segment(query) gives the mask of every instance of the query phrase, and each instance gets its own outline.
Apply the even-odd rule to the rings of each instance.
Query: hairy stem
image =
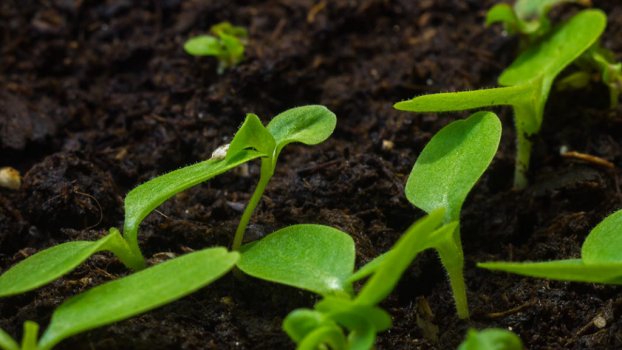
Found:
[[[262,158],[261,163],[261,169],[260,178],[253,194],[249,202],[244,211],[239,224],[236,230],[232,246],[232,251],[238,251],[240,248],[243,241],[243,237],[251,217],[262,196],[269,181],[274,173],[274,169],[273,158]]]

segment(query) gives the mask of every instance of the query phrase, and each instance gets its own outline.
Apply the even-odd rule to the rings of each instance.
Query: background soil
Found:
[[[484,29],[483,18],[492,1],[373,0],[355,1],[276,0],[272,1],[154,1],[148,2],[59,0],[37,1],[0,1],[0,166],[10,165],[22,171],[24,183],[19,191],[0,189],[0,267],[5,268],[41,249],[68,240],[100,238],[110,226],[122,226],[122,198],[129,189],[154,176],[206,158],[233,134],[247,112],[257,113],[265,121],[286,108],[306,104],[325,104],[338,115],[338,128],[330,140],[316,147],[290,146],[283,153],[279,167],[254,218],[250,240],[292,223],[316,223],[334,226],[354,235],[359,265],[387,250],[410,223],[423,214],[405,200],[402,187],[419,151],[438,129],[466,113],[416,115],[392,110],[392,103],[423,93],[493,86],[499,73],[517,53],[517,40],[503,36],[499,27]],[[505,126],[500,152],[464,206],[463,231],[471,321],[457,320],[444,272],[432,251],[419,256],[384,306],[392,313],[395,327],[379,336],[378,349],[452,349],[459,343],[468,327],[506,327],[518,333],[529,349],[622,349],[622,293],[619,287],[545,281],[475,269],[475,262],[495,259],[523,261],[577,257],[586,234],[599,220],[622,206],[619,184],[620,172],[559,157],[560,147],[596,155],[622,166],[622,109],[607,110],[607,89],[597,84],[578,92],[555,92],[548,103],[543,131],[536,141],[530,188],[519,193],[511,190],[514,133],[509,109],[498,109]],[[228,276],[189,297],[139,317],[68,339],[58,347],[66,349],[282,349],[294,347],[280,328],[283,317],[294,308],[311,306],[316,298],[311,294],[250,279],[240,281]],[[141,246],[154,263],[167,252],[177,254],[214,245],[229,245],[243,206],[257,181],[258,164],[252,163],[248,178],[234,172],[176,196],[141,225]],[[46,326],[53,309],[67,297],[128,273],[116,259],[101,253],[64,278],[35,292],[0,300],[0,327],[20,338],[23,320],[34,320]],[[225,19],[249,29],[251,38],[246,59],[239,67],[218,76],[215,59],[190,57],[181,50],[184,40]],[[609,23],[603,44],[622,54],[622,4],[611,0],[594,2],[608,13]],[[601,329],[592,324],[597,316],[607,321]]]

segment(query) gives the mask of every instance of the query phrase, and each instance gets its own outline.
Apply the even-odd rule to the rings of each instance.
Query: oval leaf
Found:
[[[279,114],[272,119],[266,127],[276,140],[277,146],[276,155],[278,155],[284,146],[293,142],[299,142],[308,145],[314,145],[322,142],[328,138],[334,131],[336,124],[336,116],[326,107],[319,105],[308,105],[287,110]]]
[[[604,31],[606,24],[606,15],[600,10],[591,9],[582,11],[556,29],[553,33],[538,44],[531,47],[517,58],[501,75],[498,80],[499,84],[505,86],[510,86],[524,83],[543,76],[552,81],[558,73],[577,58],[593,44]]]
[[[237,267],[244,272],[254,277],[311,291],[322,295],[326,295],[349,290],[350,286],[346,279],[352,274],[354,268],[355,254],[354,242],[348,234],[328,226],[306,224],[290,226],[275,232],[258,241],[242,247],[242,255]]]
[[[200,36],[194,37],[186,41],[184,45],[184,50],[189,54],[195,56],[216,56],[221,55],[223,51],[222,46],[217,38],[209,35],[202,35]]]
[[[592,230],[585,240],[583,244],[581,253],[584,263],[589,264],[618,263],[622,263],[622,209],[607,217],[596,226]]]
[[[445,208],[447,221],[459,220],[461,207],[467,195],[491,162],[497,150],[501,134],[501,124],[497,116],[490,112],[478,112],[466,119],[453,122],[439,131],[428,143],[419,156],[408,179],[405,190],[406,196],[411,203],[429,213],[437,208]]]
[[[104,249],[106,244],[112,237],[114,232],[97,241],[78,241],[63,243],[41,251],[18,263],[0,276],[0,297],[4,297],[23,293],[35,289],[59,278],[75,268],[95,253]],[[119,240],[122,237],[117,236]]]
[[[232,269],[239,257],[237,252],[228,252],[225,248],[219,247],[195,252],[170,260],[120,279],[106,283],[69,299],[54,311],[50,325],[42,337],[39,344],[41,349],[49,349],[62,340],[72,335],[91,329],[123,320],[166,304],[183,297],[203,287]]]

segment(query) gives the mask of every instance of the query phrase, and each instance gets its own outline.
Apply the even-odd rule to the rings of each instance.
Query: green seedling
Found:
[[[606,23],[606,15],[600,10],[584,10],[558,27],[536,45],[529,48],[516,59],[499,77],[498,82],[505,87],[462,92],[433,94],[416,97],[411,100],[396,103],[394,107],[399,110],[418,112],[440,112],[466,110],[492,106],[509,105],[513,107],[517,138],[517,151],[514,184],[516,188],[524,188],[527,184],[526,172],[529,166],[532,143],[530,138],[539,132],[542,122],[545,104],[552,84],[558,74],[591,46],[593,45],[604,30]]]
[[[491,328],[478,331],[473,329],[469,329],[465,340],[460,345],[457,350],[523,350],[524,347],[520,338],[514,333],[505,329],[495,328]]]
[[[311,145],[324,141],[333,132],[336,122],[336,116],[323,106],[310,105],[291,109],[278,115],[265,128],[256,115],[250,113],[234,137],[226,152],[220,149],[215,152],[211,159],[176,170],[148,181],[129,192],[125,199],[125,216],[123,237],[115,227],[111,229],[109,235],[95,242],[82,241],[65,243],[40,252],[20,262],[0,276],[0,297],[18,294],[40,287],[58,278],[72,270],[93,254],[103,250],[112,251],[127,267],[138,270],[145,266],[144,259],[138,245],[138,227],[145,217],[165,201],[178,193],[212,178],[253,159],[263,157],[259,184],[244,212],[234,238],[233,249],[238,250],[242,242],[244,233],[254,209],[258,203],[269,180],[274,173],[278,156],[283,148],[289,143],[296,142]]]
[[[496,262],[478,263],[478,267],[492,270],[503,271],[528,276],[557,280],[622,285],[622,249],[622,236],[619,231],[622,226],[622,209],[607,217],[591,231],[582,245],[581,258],[541,262]]]
[[[120,279],[106,283],[68,299],[54,311],[48,328],[38,341],[38,325],[30,321],[25,322],[23,339],[21,346],[5,332],[0,329],[0,348],[4,350],[49,350],[66,338],[85,331],[120,321],[156,308],[190,294],[214,281],[232,269],[239,257],[238,252],[227,252],[226,248],[219,247],[195,252],[170,260]]]
[[[298,309],[291,312],[283,322],[283,329],[297,345],[298,350],[313,350],[325,348],[338,349],[365,350],[373,348],[377,333],[385,330],[391,327],[391,319],[387,312],[376,306],[390,294],[397,284],[400,278],[420,251],[439,246],[443,242],[450,240],[455,229],[456,222],[440,227],[444,217],[444,209],[439,209],[413,224],[398,241],[391,250],[368,263],[346,279],[346,284],[368,278],[358,294],[354,295],[346,293],[323,295],[323,299],[316,304],[313,309]]]
[[[218,73],[222,74],[226,69],[237,66],[244,58],[245,45],[247,44],[248,33],[246,29],[242,27],[232,25],[228,22],[222,22],[211,27],[210,31],[212,35],[202,35],[191,38],[184,44],[184,48],[187,53],[194,56],[213,56],[217,58],[219,63],[218,69]]]
[[[555,7],[567,3],[577,3],[586,6],[591,6],[591,0],[517,0],[513,6],[503,3],[494,5],[488,12],[486,16],[486,26],[496,23],[503,23],[505,31],[509,34],[520,34],[524,39],[524,46],[533,43],[543,36],[549,33],[552,29],[552,24],[548,17],[549,12]]]
[[[509,4],[498,4],[492,7],[487,14],[486,22],[487,26],[498,22],[503,23],[507,33],[520,35],[522,47],[526,48],[535,43],[551,31],[552,27],[548,14],[552,8],[565,3],[578,3],[585,6],[591,6],[591,0],[517,0],[512,8]],[[603,83],[607,85],[610,95],[610,107],[614,108],[618,106],[620,92],[622,88],[622,63],[616,61],[612,52],[606,49],[597,42],[574,62],[580,71],[574,72],[563,78],[557,83],[557,87],[561,89],[571,88],[575,89],[587,86],[592,79],[593,72],[598,72]]]
[[[478,112],[466,119],[453,122],[439,131],[429,142],[419,156],[407,180],[405,191],[407,199],[415,206],[429,213],[440,208],[445,210],[444,223],[451,223],[459,223],[461,208],[468,194],[489,165],[498,149],[502,130],[500,121],[493,112]],[[465,318],[469,316],[463,272],[464,260],[460,235],[460,226],[457,224],[451,239],[435,247],[448,274],[459,317]]]

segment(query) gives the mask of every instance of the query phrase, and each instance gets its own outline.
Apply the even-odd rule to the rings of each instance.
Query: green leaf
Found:
[[[376,272],[388,255],[389,251],[378,256],[366,264],[358,270],[348,278],[348,282],[351,283],[365,278]]]
[[[271,134],[263,125],[261,121],[257,115],[249,113],[241,127],[236,133],[229,147],[227,158],[235,157],[236,155],[245,150],[252,149],[257,151],[267,156],[271,157],[273,154],[276,146],[274,137]]]
[[[513,9],[510,5],[504,3],[493,5],[493,7],[487,12],[485,23],[487,27],[494,23],[500,22],[505,25],[506,30],[511,29],[515,31],[518,26],[518,20],[515,13]]]
[[[492,328],[479,331],[469,329],[465,341],[459,346],[458,350],[523,350],[524,348],[519,337],[514,333],[504,329]]]
[[[341,330],[337,325],[331,326],[323,326],[316,329],[304,338],[297,348],[297,350],[315,350],[324,348],[326,347],[321,345],[328,345],[330,349],[341,350],[348,349],[347,341]]]
[[[4,297],[23,293],[35,289],[59,278],[74,269],[92,255],[99,251],[105,250],[110,241],[116,239],[122,240],[117,230],[112,233],[95,242],[85,241],[78,241],[63,243],[41,251],[29,257],[18,263],[0,276],[0,297]]]
[[[7,333],[4,330],[0,329],[0,348],[3,350],[20,350],[20,347],[16,341]]]
[[[314,306],[315,309],[323,312],[327,317],[332,318],[332,314],[354,314],[367,319],[377,332],[386,330],[391,327],[392,323],[390,315],[382,309],[376,306],[365,305],[359,304],[352,300],[341,297],[335,297],[327,296]]]
[[[411,172],[406,185],[406,196],[411,203],[429,213],[437,208],[445,208],[446,222],[459,220],[461,207],[469,192],[490,164],[497,150],[501,135],[501,123],[495,114],[490,112],[478,112],[466,119],[453,122],[442,129],[431,139],[419,156]]]
[[[294,142],[299,142],[308,145],[313,145],[321,143],[329,137],[335,129],[336,123],[336,116],[326,107],[319,105],[309,105],[290,109],[279,114],[272,119],[266,127],[276,140],[277,148],[274,156],[277,157],[285,145]]]
[[[128,193],[125,199],[125,211],[124,234],[131,248],[136,255],[141,255],[137,239],[138,226],[146,216],[165,201],[178,193],[203,182],[253,159],[263,156],[263,154],[253,151],[242,151],[222,159],[211,159],[173,171],[155,178],[135,188]]]
[[[343,292],[349,292],[350,284],[346,282],[354,269],[355,253],[354,242],[350,236],[343,232],[329,226],[303,224],[287,227],[275,232],[256,242],[242,247],[242,255],[238,265],[239,269],[254,277],[311,291],[322,295],[326,295]]]
[[[189,54],[195,56],[218,56],[222,54],[223,50],[222,46],[220,42],[217,38],[210,35],[201,35],[192,38],[186,41],[184,45],[184,50]]]
[[[546,82],[545,86],[550,85],[557,74],[576,59],[593,44],[604,31],[606,24],[606,15],[600,10],[591,9],[582,11],[563,24],[537,45],[532,46],[517,58],[501,75],[498,80],[499,84],[503,86],[512,86],[531,81],[540,77],[544,77]],[[547,89],[544,95],[548,95]]]
[[[320,312],[307,309],[296,309],[288,314],[283,323],[283,329],[294,342],[299,343],[310,333],[317,328],[320,327],[325,320],[325,318]]]
[[[622,209],[607,217],[596,226],[590,233],[585,240],[583,244],[581,253],[582,259],[585,264],[604,264],[617,263],[622,265]],[[622,269],[620,274],[622,277]]]
[[[444,209],[440,209],[430,213],[430,214],[414,223],[398,241],[376,271],[363,287],[355,299],[356,303],[364,305],[376,305],[390,294],[404,272],[418,253],[428,247],[428,241],[432,238],[432,234],[441,223],[443,219]]]
[[[220,277],[233,268],[240,255],[235,252],[228,252],[224,247],[206,249],[175,258],[123,278],[106,283],[69,299],[54,311],[50,325],[42,337],[39,344],[41,350],[49,349],[65,338],[78,333],[125,319],[153,309],[183,297],[201,288]]]
[[[588,264],[579,259],[568,259],[566,260],[560,260],[544,262],[496,262],[478,263],[477,266],[485,269],[509,272],[526,276],[543,278],[556,280],[582,282],[614,284],[618,285],[622,284],[622,263],[598,264]]]

